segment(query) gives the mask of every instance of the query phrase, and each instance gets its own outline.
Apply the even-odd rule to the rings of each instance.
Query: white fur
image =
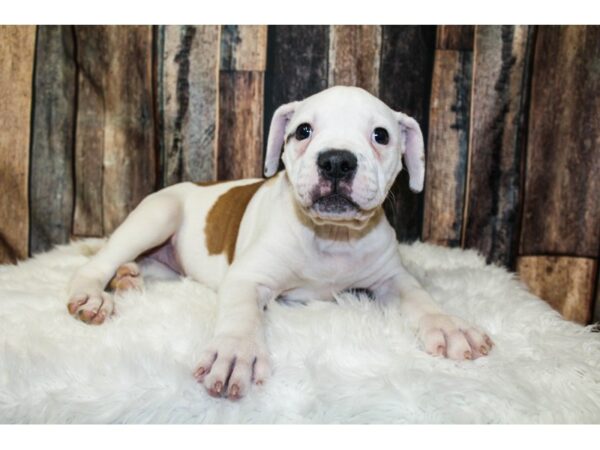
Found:
[[[103,241],[89,240],[62,247],[14,266],[0,266],[0,423],[72,423],[145,422],[164,423],[371,423],[600,423],[600,334],[564,320],[546,304],[530,294],[504,269],[486,265],[475,253],[419,243],[399,246],[404,264],[445,309],[486,327],[497,344],[488,357],[462,363],[425,354],[397,311],[395,302],[387,305],[343,294],[338,303],[312,302],[305,307],[270,304],[264,324],[274,372],[267,383],[253,389],[237,403],[211,398],[190,375],[213,331],[217,300],[215,293],[191,279],[158,281],[147,278],[145,293],[128,292],[117,303],[117,316],[98,328],[72,319],[66,312],[64,301],[66,281]]]

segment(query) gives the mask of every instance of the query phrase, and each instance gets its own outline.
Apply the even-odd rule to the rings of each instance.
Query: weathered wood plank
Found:
[[[466,51],[473,50],[474,42],[474,36],[475,26],[471,25],[441,25],[437,27],[436,46],[437,49],[448,50],[461,50]]]
[[[591,307],[597,267],[596,260],[589,258],[554,256],[522,256],[518,258],[517,269],[521,279],[525,282],[533,293],[546,301],[566,318],[582,324],[587,324],[591,316]]]
[[[205,26],[158,26],[155,35],[157,59],[156,73],[157,85],[157,115],[159,135],[158,144],[162,162],[160,186],[165,186],[184,181],[206,181],[215,179],[216,173],[215,159],[217,142],[220,45],[220,26],[209,25]]]
[[[105,117],[105,68],[108,67],[110,58],[108,40],[102,36],[108,32],[107,27],[75,27],[76,57],[79,65],[78,80],[75,149],[75,207],[73,223],[73,234],[77,236],[102,236],[104,232],[103,228],[102,197]]]
[[[428,114],[435,42],[435,26],[383,26],[379,86],[379,95],[382,100],[395,110],[400,110],[414,117],[419,123],[426,140],[428,133]],[[398,239],[402,241],[419,239],[421,233],[423,214],[423,194],[413,194],[408,187],[408,173],[404,169],[398,177],[385,204],[387,216],[395,228]]]
[[[36,253],[47,250],[54,245],[68,243],[71,233],[72,219],[74,202],[73,167],[76,80],[73,27],[68,26],[39,26],[37,33],[35,76],[34,80],[35,92],[35,102],[33,112],[31,156],[30,209],[30,253]]]
[[[221,45],[221,71],[266,71],[267,47],[267,26],[261,25],[227,25],[222,26]]]
[[[30,118],[31,112],[36,26],[0,26],[0,189],[2,193],[0,197],[0,263],[15,262],[28,256],[29,211],[28,204],[29,149],[30,141]]]
[[[263,169],[263,121],[264,75],[266,67],[267,26],[225,26],[222,33],[221,44],[221,62],[219,104],[219,133],[217,157],[217,179],[224,180],[252,177],[261,177]]]
[[[534,61],[528,136],[526,170],[527,175],[525,187],[520,252],[525,255],[546,254],[558,254],[589,257],[597,257],[600,246],[600,204],[597,197],[600,190],[600,122],[600,45],[600,26],[565,26],[557,27],[539,26],[537,34]]]
[[[276,108],[282,104],[301,99],[327,88],[328,78],[329,26],[320,26],[275,25],[268,28],[268,47],[267,70],[265,74],[264,129],[265,143],[272,117]]]
[[[424,205],[423,240],[446,246],[459,246],[461,241],[468,148],[470,95],[472,71],[472,53],[467,51],[443,50],[436,50],[431,93],[428,148],[426,164],[427,172]]]
[[[593,300],[594,302],[592,318],[592,322],[597,324],[600,332],[600,265],[597,260],[596,283],[596,294]]]
[[[336,85],[348,85],[361,87],[377,97],[379,90],[379,69],[381,53],[381,27],[372,25],[334,25],[330,27],[328,84],[331,86]]]
[[[222,71],[220,81],[220,104],[218,161],[217,180],[227,180],[252,177],[262,177],[263,167],[263,122],[262,109],[264,73],[259,71],[230,72]]]
[[[525,26],[476,26],[475,38],[474,71],[471,118],[470,156],[463,242],[464,247],[476,248],[492,262],[514,267],[518,244],[518,220],[522,182],[521,175],[525,136],[526,101],[528,93],[533,27]]]
[[[148,26],[76,26],[77,56],[80,70],[79,77],[77,132],[76,143],[76,203],[74,233],[80,235],[101,235],[111,233],[138,203],[155,188],[156,170],[152,99],[152,28]]]

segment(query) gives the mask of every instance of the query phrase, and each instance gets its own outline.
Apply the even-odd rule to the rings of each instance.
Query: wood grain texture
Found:
[[[265,143],[271,119],[276,108],[283,104],[297,100],[301,100],[326,88],[328,80],[329,26],[318,26],[277,25],[268,27],[268,47],[267,70],[265,74],[264,121],[264,128]]]
[[[0,26],[0,186],[2,193],[0,197],[0,263],[15,262],[28,256],[29,211],[28,202],[29,152],[30,138],[30,123],[36,28],[32,26]]]
[[[540,26],[537,33],[529,120],[523,219],[520,247],[521,254],[559,254],[588,257],[597,257],[600,246],[600,202],[597,197],[600,190],[600,121],[600,44],[600,26],[564,26],[556,27]]]
[[[73,163],[76,88],[77,84],[74,48],[74,37],[73,28],[69,26],[39,26],[37,33],[35,76],[34,80],[35,96],[33,111],[31,155],[30,210],[30,250],[32,254],[50,249],[53,245],[66,243],[70,240],[74,204]]]
[[[267,26],[225,26],[222,31],[221,44],[221,62],[219,102],[219,133],[217,157],[217,179],[226,180],[262,176],[263,166],[263,112],[264,90],[264,73],[266,69],[266,46]]]
[[[264,76],[263,72],[255,71],[229,72],[223,71],[220,77],[220,102],[218,164],[217,175],[217,180],[228,180],[252,177],[262,177],[263,169],[263,123],[262,108]]]
[[[477,26],[475,34],[474,75],[472,96],[470,156],[463,242],[464,247],[477,249],[486,256],[488,262],[494,262],[513,268],[518,247],[518,224],[522,183],[521,174],[525,140],[525,123],[531,60],[533,26]]]
[[[156,28],[155,36],[157,60],[156,70],[157,90],[157,117],[159,134],[158,145],[162,163],[160,185],[165,186],[184,181],[204,181],[213,180],[216,175],[215,159],[217,142],[220,47],[220,26],[208,25],[206,26],[160,26]]]
[[[357,26],[353,25],[331,25],[330,30],[329,61],[328,82],[329,86],[340,85],[358,86],[377,96],[379,91],[379,71],[381,52],[381,27],[372,25]]]
[[[474,44],[474,37],[475,25],[441,25],[437,27],[436,46],[437,49],[448,50],[461,50],[466,51],[473,50]]]
[[[267,47],[267,33],[268,27],[263,25],[223,25],[221,33],[221,71],[266,71]]]
[[[76,26],[77,57],[79,66],[79,80],[76,149],[76,202],[74,232],[79,235],[101,235],[111,233],[138,203],[155,188],[156,172],[152,94],[152,28],[148,26]]]
[[[426,140],[428,133],[428,116],[435,41],[435,26],[383,26],[379,87],[379,97],[393,109],[405,112],[417,120]],[[423,215],[423,194],[413,194],[408,187],[408,173],[404,169],[397,178],[385,205],[387,217],[395,228],[398,239],[402,241],[411,241],[419,238],[421,234]]]
[[[426,164],[427,172],[424,203],[423,240],[446,246],[459,246],[461,242],[468,147],[470,98],[472,67],[472,53],[466,51],[444,50],[436,50],[431,93],[432,100],[430,105],[428,150]]]
[[[527,285],[533,293],[546,301],[566,318],[582,324],[588,324],[591,314],[592,299],[594,292],[597,263],[594,259],[586,258],[555,256],[523,256],[518,258],[517,269],[520,277]]]

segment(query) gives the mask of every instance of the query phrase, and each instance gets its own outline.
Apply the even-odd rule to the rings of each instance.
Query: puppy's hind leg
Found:
[[[108,284],[109,288],[117,294],[119,294],[129,290],[135,290],[139,291],[143,290],[143,279],[140,267],[136,262],[130,262],[120,266],[113,277]]]
[[[181,224],[183,209],[183,192],[168,187],[144,199],[140,204],[113,233],[104,246],[90,261],[77,270],[69,285],[68,292],[68,310],[76,318],[90,324],[99,324],[114,313],[114,301],[112,296],[103,290],[121,266],[134,260],[142,253],[165,242],[173,236]]]

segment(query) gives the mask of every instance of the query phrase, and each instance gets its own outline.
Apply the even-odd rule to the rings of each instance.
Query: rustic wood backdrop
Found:
[[[490,261],[516,270],[530,288],[570,319],[583,323],[600,319],[600,307],[596,307],[600,231],[600,26],[43,26],[3,26],[0,31],[0,262],[11,262],[69,241],[72,237],[103,236],[111,232],[146,194],[176,182],[261,176],[265,132],[274,109],[281,103],[302,98],[334,84],[350,84],[364,87],[390,105],[413,116],[422,124],[427,143],[427,177],[424,195],[409,193],[405,171],[401,174],[385,207],[401,241],[420,239],[438,244],[478,249]]]

